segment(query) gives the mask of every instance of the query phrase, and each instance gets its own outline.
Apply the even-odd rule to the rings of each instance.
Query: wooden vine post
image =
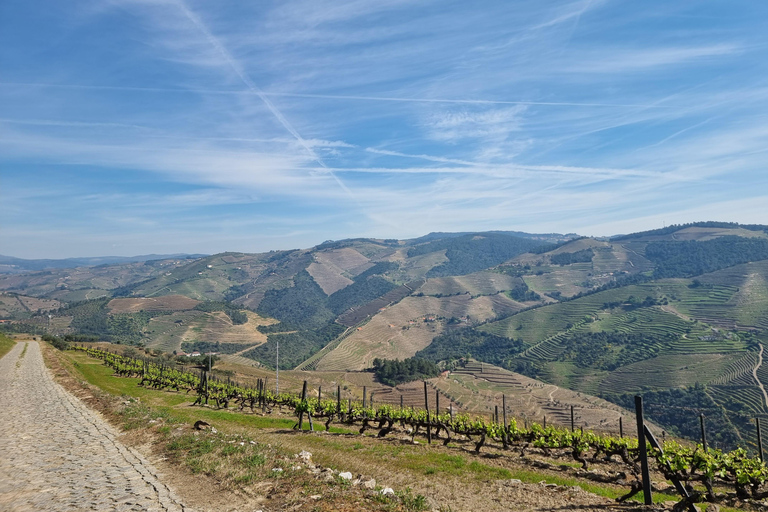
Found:
[[[298,429],[303,431],[303,405],[304,405],[306,401],[307,381],[305,380],[303,384],[303,387],[301,397],[302,409],[299,413]]]
[[[502,396],[502,406],[503,422],[504,426],[503,431],[502,441],[504,448],[508,448],[508,444],[509,426],[507,420],[507,416],[506,397],[504,393]]]
[[[638,444],[640,456],[644,502],[647,506],[652,504],[651,485],[647,451],[646,440],[644,433],[645,429],[643,414],[643,408],[642,397],[638,395],[635,398],[636,416],[637,420]]]
[[[689,512],[699,512],[690,500],[691,496],[688,491],[679,479],[675,478],[671,478],[672,481],[677,491],[688,503],[688,507]],[[644,442],[646,437],[653,448],[659,451],[659,452],[663,457],[663,449],[647,426],[643,425],[643,436],[641,436]],[[671,470],[669,463],[666,463],[667,470]]]
[[[428,444],[431,444],[431,436],[430,419],[430,415],[427,384],[424,380],[424,396],[425,400],[426,418],[427,418],[426,422],[427,436]]]

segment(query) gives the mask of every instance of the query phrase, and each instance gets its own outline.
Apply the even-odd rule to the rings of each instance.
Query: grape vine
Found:
[[[590,462],[608,461],[622,461],[636,477],[640,474],[638,440],[634,438],[619,438],[587,431],[574,431],[550,425],[545,427],[537,423],[522,428],[514,418],[506,425],[465,414],[451,414],[390,405],[365,406],[357,401],[342,402],[339,398],[309,398],[286,392],[276,394],[263,386],[251,387],[210,377],[203,372],[185,371],[148,361],[124,356],[96,348],[73,346],[73,350],[80,350],[110,366],[117,376],[139,378],[142,386],[197,394],[194,405],[213,404],[218,408],[229,408],[231,403],[240,410],[271,409],[275,407],[286,407],[298,417],[306,415],[317,420],[324,420],[326,429],[334,422],[349,426],[358,425],[361,434],[368,430],[378,430],[378,437],[385,437],[398,426],[411,434],[412,438],[421,433],[430,432],[432,438],[441,440],[444,445],[459,440],[472,442],[477,453],[488,443],[496,443],[506,449],[517,449],[522,456],[528,448],[536,448],[548,455],[568,454],[586,470]],[[699,484],[703,491],[694,491],[687,502],[719,502],[728,495],[716,492],[717,487],[732,487],[736,498],[758,500],[768,497],[768,469],[762,461],[751,456],[743,449],[726,452],[716,449],[704,449],[701,445],[686,446],[674,441],[666,441],[661,450],[651,449],[648,455],[656,461],[658,469],[668,480],[676,479],[687,484]],[[631,485],[632,491],[620,500],[639,492],[640,487],[623,473],[619,473],[609,481]]]

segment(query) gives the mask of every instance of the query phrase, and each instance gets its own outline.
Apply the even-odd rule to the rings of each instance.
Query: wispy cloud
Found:
[[[521,115],[525,110],[524,105],[510,108],[475,111],[461,110],[436,112],[428,116],[425,123],[431,135],[435,139],[454,143],[466,138],[479,138],[490,137],[506,139],[508,133],[512,131],[520,131],[523,120]]]
[[[762,211],[768,126],[762,114],[768,106],[767,69],[763,61],[765,9],[758,2],[730,6],[692,2],[640,4],[595,0],[488,2],[482,10],[465,3],[290,0],[283,2],[219,4],[190,0],[76,0],[65,7],[52,4],[47,12],[19,2],[0,23],[0,52],[4,81],[0,83],[0,220],[2,242],[41,256],[53,245],[66,253],[104,253],[116,243],[137,253],[288,248],[352,236],[415,236],[434,230],[521,229],[605,234],[718,215],[752,222]],[[54,243],[38,244],[36,235]]]
[[[565,70],[573,73],[608,73],[614,75],[618,73],[647,71],[651,69],[676,65],[692,64],[704,59],[720,58],[737,54],[743,51],[740,45],[729,43],[712,45],[652,48],[643,48],[611,49],[607,51],[603,49],[589,51]]]
[[[316,162],[324,168],[327,167],[324,162],[287,119],[268,97],[264,95],[260,88],[256,85],[240,64],[223,45],[218,38],[213,35],[199,16],[188,8],[183,0],[176,0],[176,4],[184,14],[200,31],[247,87],[251,91],[258,96],[284,128],[288,131]],[[328,171],[341,188],[349,195],[353,197],[352,193],[349,189],[332,171]]]

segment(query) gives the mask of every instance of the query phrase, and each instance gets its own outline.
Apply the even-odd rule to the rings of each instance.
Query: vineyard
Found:
[[[490,445],[523,456],[526,451],[542,453],[548,457],[569,456],[585,470],[592,464],[611,462],[623,465],[620,471],[603,472],[602,481],[625,486],[628,492],[618,500],[623,501],[643,490],[643,483],[650,485],[645,466],[641,464],[645,440],[610,436],[587,431],[538,424],[520,425],[516,419],[508,418],[506,403],[490,419],[440,410],[438,394],[435,403],[427,400],[424,410],[413,406],[373,405],[366,395],[362,401],[341,400],[340,388],[331,398],[308,397],[306,383],[302,394],[274,393],[260,381],[253,387],[215,379],[202,372],[183,371],[144,360],[122,356],[103,350],[79,346],[74,348],[103,361],[120,377],[141,379],[141,386],[196,394],[195,404],[243,411],[270,410],[277,408],[292,410],[298,419],[294,428],[303,430],[305,415],[312,430],[316,421],[324,422],[326,430],[334,423],[357,428],[359,432],[376,431],[376,436],[382,438],[394,432],[407,432],[413,440],[417,435],[425,435],[428,442],[469,444],[472,450],[479,452]],[[760,500],[768,497],[768,469],[761,459],[750,457],[744,449],[727,452],[699,445],[687,447],[671,440],[658,445],[649,433],[650,446],[649,455],[659,472],[681,489],[681,485],[690,485],[680,504],[690,507],[693,502],[723,502],[737,500]],[[427,399],[429,395],[425,382],[424,395]]]

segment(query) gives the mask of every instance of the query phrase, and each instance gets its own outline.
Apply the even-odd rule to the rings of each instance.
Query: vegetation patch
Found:
[[[293,277],[293,286],[287,288],[267,290],[258,308],[260,314],[273,317],[288,325],[301,329],[315,329],[327,324],[336,316],[328,306],[327,302],[328,298],[306,270],[302,270]]]
[[[0,359],[11,350],[15,345],[15,341],[0,332]]]
[[[310,357],[344,332],[345,328],[339,324],[331,323],[320,329],[314,330],[304,330],[286,333],[268,334],[268,342],[242,354],[245,357],[256,360],[269,367],[274,368],[279,344],[280,348],[279,357],[279,363],[280,369],[292,369]]]
[[[571,361],[580,367],[612,371],[622,366],[654,357],[664,348],[669,346],[678,337],[671,333],[665,336],[653,337],[641,334],[629,334],[602,332],[598,333],[579,333],[568,336],[561,345],[563,351],[556,359],[560,361]]]
[[[537,301],[541,300],[541,296],[537,293],[529,289],[528,285],[524,282],[523,282],[508,292],[508,296],[512,299],[519,302],[530,302]]]
[[[196,305],[193,309],[206,312],[210,312],[223,311],[231,320],[234,325],[240,325],[248,322],[248,317],[242,310],[242,309],[228,302],[206,301]]]
[[[550,260],[552,264],[563,266],[575,263],[587,263],[592,261],[595,252],[590,248],[572,252],[564,252],[550,256]]]
[[[397,288],[396,285],[379,276],[372,276],[362,279],[356,279],[354,283],[332,294],[328,299],[328,305],[335,314],[338,315],[355,306],[367,303]]]
[[[652,242],[648,244],[645,250],[645,256],[654,263],[656,267],[653,274],[655,278],[682,277],[695,276],[740,264],[755,261],[768,259],[768,240],[761,238],[747,238],[735,236],[723,236],[713,240],[703,241],[670,241]]]
[[[375,358],[373,361],[373,370],[377,380],[382,383],[393,387],[403,383],[435,377],[440,374],[440,369],[434,362],[419,358],[409,358],[402,361]]]
[[[254,345],[253,343],[226,343],[214,342],[196,341],[194,342],[183,342],[181,347],[184,352],[191,353],[196,352],[205,353],[212,352],[218,354],[231,354],[242,351]]]
[[[500,366],[507,364],[510,359],[524,350],[527,346],[522,341],[508,338],[470,328],[466,328],[449,332],[436,337],[428,347],[418,352],[415,356],[435,362],[454,359],[471,357]]]
[[[427,273],[427,277],[437,277],[468,274],[500,264],[514,257],[541,245],[541,242],[529,239],[493,233],[483,233],[481,234],[472,234],[451,238],[440,239],[412,247],[408,251],[408,257],[413,257],[444,250],[449,261],[433,268]]]

